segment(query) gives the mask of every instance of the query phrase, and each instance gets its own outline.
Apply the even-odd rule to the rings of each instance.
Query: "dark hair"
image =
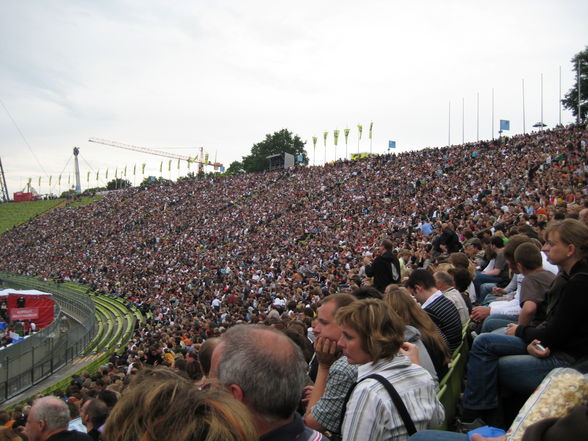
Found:
[[[504,240],[499,236],[492,236],[492,237],[490,240],[491,245],[495,246],[497,248],[501,249],[505,247]]]
[[[329,302],[334,302],[336,306],[335,311],[333,311],[333,314],[340,308],[348,305],[357,300],[353,295],[345,293],[338,293],[336,294],[332,294],[324,298],[320,301],[319,306],[323,306],[325,304]]]
[[[382,293],[377,289],[371,286],[364,286],[355,289],[352,291],[352,295],[359,300],[369,298],[373,298],[382,299],[383,297]]]
[[[472,280],[470,273],[467,269],[463,268],[453,268],[448,270],[448,273],[452,275],[454,280],[456,289],[461,292],[467,291]]]
[[[418,284],[421,288],[426,289],[435,288],[436,286],[435,280],[431,272],[423,269],[417,269],[411,273],[405,285],[413,290]]]
[[[219,338],[213,338],[215,337],[207,339],[200,347],[199,354],[199,359],[200,365],[202,369],[203,375],[208,376],[210,372],[212,354],[215,348],[220,342]]]
[[[514,263],[515,259],[514,257],[516,249],[522,244],[531,241],[531,238],[523,234],[517,234],[510,237],[509,241],[506,245],[504,249],[504,256],[507,261]]]
[[[388,239],[384,239],[382,242],[382,247],[388,251],[392,251],[393,249],[393,243],[392,241]]]
[[[542,257],[540,251],[533,242],[519,244],[514,253],[514,261],[522,265],[525,269],[529,270],[533,270],[542,267]]]

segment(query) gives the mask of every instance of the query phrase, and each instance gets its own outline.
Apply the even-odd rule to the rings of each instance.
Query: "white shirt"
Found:
[[[408,434],[401,417],[386,389],[377,380],[369,379],[363,381],[356,386],[348,402],[342,428],[342,441],[374,441],[389,440],[402,441],[408,439]],[[437,400],[435,383],[429,373],[421,367],[411,363],[407,357],[399,354],[391,360],[387,359],[381,360],[375,364],[370,363],[358,366],[358,379],[363,378],[373,373],[380,374],[393,384],[404,403],[414,423],[417,430],[423,430],[429,427],[437,427],[444,419],[444,410],[442,404]]]

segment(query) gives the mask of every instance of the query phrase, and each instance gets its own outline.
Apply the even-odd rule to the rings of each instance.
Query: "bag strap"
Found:
[[[390,396],[400,415],[409,435],[410,436],[417,432],[415,425],[402,399],[392,384],[384,377],[378,374],[371,374],[354,383],[347,393],[344,401],[340,420],[339,433],[341,433],[342,426],[346,411],[347,404],[355,387],[362,381],[369,379],[375,379],[384,386]]]

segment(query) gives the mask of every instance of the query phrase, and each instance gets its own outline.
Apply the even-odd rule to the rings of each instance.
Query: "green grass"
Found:
[[[77,207],[89,205],[91,204],[102,197],[101,195],[96,195],[91,197],[85,196],[83,197],[79,200],[73,201],[67,204],[67,206],[72,207]]]
[[[51,200],[47,200],[20,202],[10,202],[0,204],[0,235],[16,226],[26,222],[30,219],[53,208],[63,202],[63,199],[55,199]]]
[[[60,198],[58,199],[21,202],[10,202],[0,204],[0,235],[16,226],[26,222],[32,218],[47,211],[64,202],[65,199]],[[68,202],[66,206],[75,207],[79,207],[91,204],[103,196],[96,195],[91,197],[83,197],[79,200]]]

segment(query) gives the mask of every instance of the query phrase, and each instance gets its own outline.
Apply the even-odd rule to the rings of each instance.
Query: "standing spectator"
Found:
[[[372,262],[366,257],[364,261],[365,265],[365,272],[368,277],[374,277],[374,286],[383,293],[389,284],[398,284],[401,280],[400,263],[393,251],[393,244],[391,240],[386,239],[382,241],[380,250],[381,254]]]

